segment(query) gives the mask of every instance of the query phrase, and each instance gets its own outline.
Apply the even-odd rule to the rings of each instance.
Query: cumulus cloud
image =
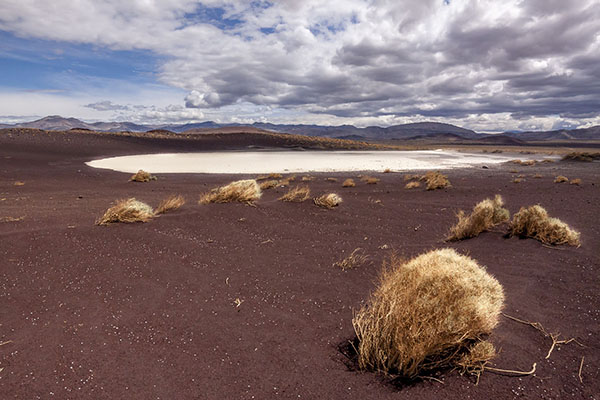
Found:
[[[512,130],[517,126],[575,126],[597,121],[600,110],[600,3],[595,0],[563,1],[523,0],[395,0],[296,0],[242,2],[229,0],[151,2],[141,1],[93,0],[40,2],[33,0],[5,0],[0,3],[0,29],[22,36],[97,45],[119,50],[146,49],[165,58],[156,75],[161,82],[188,92],[184,100],[187,110],[205,115],[218,115],[218,109],[232,112],[242,104],[291,111],[281,114],[308,121],[346,122],[386,124],[402,121],[434,120],[455,121],[471,127],[507,124]],[[96,110],[116,106],[108,101],[89,105]]]
[[[99,102],[91,103],[84,106],[85,107],[93,109],[99,111],[105,111],[126,110],[130,108],[128,106],[116,104],[110,101],[101,101]]]

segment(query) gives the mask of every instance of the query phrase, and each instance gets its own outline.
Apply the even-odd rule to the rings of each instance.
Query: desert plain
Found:
[[[278,200],[290,187],[272,187],[255,203],[197,204],[201,193],[235,180],[257,178],[247,174],[157,173],[157,180],[145,183],[129,182],[130,174],[93,168],[84,163],[108,157],[140,154],[288,148],[324,148],[322,143],[302,142],[251,132],[231,132],[187,140],[160,136],[9,129],[0,131],[0,397],[4,399],[272,399],[513,399],[597,399],[600,395],[600,228],[599,222],[600,162],[557,161],[526,166],[508,163],[444,170],[453,187],[437,190],[405,189],[404,171],[364,171],[380,181],[367,185],[356,171],[300,174],[289,184],[306,183],[313,195],[334,192],[343,197],[343,204],[330,210],[317,207],[310,201],[289,204]],[[408,259],[429,250],[449,247],[476,260],[504,286],[506,315],[541,325],[553,337],[503,315],[489,339],[500,352],[489,364],[496,368],[528,372],[535,362],[536,372],[521,376],[484,370],[479,379],[447,369],[411,382],[357,369],[349,344],[355,339],[352,316],[369,299],[384,260],[394,254]],[[444,242],[459,209],[469,211],[478,201],[501,194],[511,215],[521,207],[537,204],[581,233],[581,246],[548,246],[530,238],[506,237],[506,223],[469,240]],[[115,200],[133,197],[154,206],[173,193],[181,195],[188,201],[179,209],[143,223],[96,226],[95,222]],[[345,270],[333,265],[359,248],[368,258],[356,268]],[[581,179],[581,184],[553,183],[557,175]],[[342,181],[353,177],[357,186],[342,188]],[[514,158],[523,157],[516,146]],[[304,174],[313,178],[301,183]]]

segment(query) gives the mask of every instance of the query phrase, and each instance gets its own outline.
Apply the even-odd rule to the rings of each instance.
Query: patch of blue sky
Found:
[[[9,33],[0,31],[0,87],[15,88],[23,90],[55,90],[68,89],[69,84],[68,77],[72,76],[76,80],[86,80],[87,76],[90,82],[103,79],[123,81],[140,84],[156,82],[155,72],[163,60],[150,51],[134,50],[127,51],[107,49],[85,44],[77,44],[62,42],[20,38]]]

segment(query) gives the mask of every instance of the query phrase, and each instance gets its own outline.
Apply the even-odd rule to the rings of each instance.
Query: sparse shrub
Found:
[[[567,182],[569,181],[567,177],[560,175],[555,177],[554,183],[560,183]]]
[[[392,173],[392,170],[388,168],[387,168],[382,172],[385,173]]]
[[[310,190],[308,186],[304,185],[299,185],[289,190],[286,194],[279,198],[279,200],[290,202],[302,202],[310,198]]]
[[[523,181],[523,179],[521,178],[515,178],[514,180],[513,178],[513,183],[519,183]]]
[[[310,176],[304,176],[300,179],[304,182],[308,182],[314,180],[314,177]]]
[[[358,340],[358,363],[360,368],[388,373],[411,379],[436,368],[447,367],[460,367],[469,352],[474,351],[477,343],[497,325],[504,299],[502,285],[474,260],[451,249],[437,249],[421,255],[407,262],[393,259],[381,273],[378,286],[372,294],[368,304],[359,310],[352,319]]]
[[[130,181],[137,182],[148,182],[153,180],[157,180],[157,178],[149,173],[145,171],[140,169],[138,172],[131,176]]]
[[[413,182],[409,182],[405,185],[405,189],[408,189],[417,188],[421,186],[420,182],[416,181],[411,181]]]
[[[24,186],[25,184],[25,182],[21,181],[15,181],[14,184],[14,186]]]
[[[342,185],[344,187],[355,187],[355,183],[353,179],[349,178],[345,180],[344,181]]]
[[[542,207],[538,205],[527,207],[522,207],[517,214],[514,215],[509,227],[509,234],[533,238],[538,240],[543,243],[552,245],[565,244],[576,246],[580,246],[580,233],[570,228],[567,224],[556,218],[549,217],[547,211]]]
[[[199,201],[200,204],[217,203],[240,202],[251,204],[260,198],[262,194],[259,186],[255,180],[241,180],[239,181],[235,181],[227,185],[213,189],[209,192],[202,195]]]
[[[581,185],[582,181],[580,178],[575,178],[577,179],[572,179],[570,180],[570,184],[575,185],[579,185],[577,186]]]
[[[533,176],[533,177],[537,179],[541,179],[542,177],[542,175],[538,173]]]
[[[519,159],[515,159],[517,160],[512,160],[512,163],[524,166],[532,166],[536,164],[535,160],[529,160],[523,161]]]
[[[417,174],[405,174],[404,177],[404,181],[415,180],[420,180],[422,176]]]
[[[596,153],[582,152],[573,152],[565,155],[562,159],[564,161],[576,161],[591,162],[595,160],[599,160],[600,158],[600,152]]]
[[[450,229],[450,233],[446,240],[461,240],[478,236],[480,233],[488,230],[494,226],[509,220],[510,217],[509,212],[506,208],[503,208],[504,203],[501,195],[497,195],[492,199],[485,199],[475,205],[471,214],[467,216],[461,209],[457,215],[458,220],[457,224]]]
[[[338,195],[334,193],[328,193],[330,194],[325,194],[320,196],[313,199],[314,203],[318,206],[326,208],[332,208],[337,206],[342,202],[342,198]]]
[[[171,195],[165,199],[160,202],[159,205],[155,211],[155,215],[163,214],[178,209],[185,204],[185,200],[183,196],[179,195]]]
[[[282,174],[278,173],[271,173],[268,175],[268,179],[281,179],[283,177]]]
[[[331,182],[336,182],[339,180],[336,178],[332,177],[328,177],[324,180]]]
[[[278,181],[278,186],[285,187],[289,186],[290,184],[290,180],[289,178],[285,178]]]
[[[356,248],[349,256],[333,264],[334,267],[339,267],[343,271],[350,270],[348,269],[353,269],[362,265],[368,260],[368,256],[363,254],[363,250],[360,248]]]
[[[376,184],[381,180],[379,179],[374,177],[370,177],[364,181],[368,184]]]
[[[279,182],[278,180],[265,180],[261,182],[259,186],[261,190],[266,190],[277,186]]]
[[[109,208],[96,222],[97,225],[107,225],[111,223],[123,222],[123,223],[146,222],[152,219],[154,215],[153,209],[147,204],[137,200],[134,198],[130,198],[117,201],[115,205]]]
[[[420,180],[426,181],[427,185],[426,190],[432,190],[439,189],[451,187],[450,181],[448,180],[446,175],[444,175],[439,172],[435,171],[436,172],[430,171],[420,177]]]

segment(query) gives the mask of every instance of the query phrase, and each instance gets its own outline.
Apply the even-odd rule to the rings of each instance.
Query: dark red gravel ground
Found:
[[[20,222],[0,222],[0,343],[0,379],[0,399],[255,399],[278,398],[331,399],[590,399],[599,398],[600,270],[600,163],[557,163],[515,168],[525,176],[523,183],[512,183],[514,165],[446,172],[454,187],[440,191],[405,190],[402,173],[376,174],[381,180],[376,186],[357,181],[356,174],[314,174],[315,180],[309,183],[313,194],[335,191],[345,199],[339,208],[327,212],[308,202],[299,204],[276,201],[286,189],[268,189],[255,208],[240,204],[197,205],[197,198],[205,190],[241,177],[196,174],[160,175],[158,181],[142,184],[129,182],[126,174],[88,168],[82,162],[108,155],[245,147],[260,141],[260,136],[231,135],[224,142],[214,139],[175,142],[69,133],[55,134],[0,131],[0,219],[24,217]],[[497,277],[506,290],[506,314],[541,323],[548,331],[579,340],[585,347],[572,343],[557,347],[548,360],[544,359],[552,341],[528,326],[503,318],[491,339],[502,350],[492,364],[499,368],[528,370],[537,362],[534,376],[511,377],[485,372],[479,382],[451,371],[437,377],[442,380],[395,385],[378,374],[353,371],[338,347],[353,338],[352,312],[368,298],[383,259],[393,251],[408,257],[445,245],[471,255]],[[476,202],[500,192],[513,214],[522,206],[538,203],[582,233],[582,247],[546,247],[533,239],[503,238],[503,227],[470,240],[449,244],[442,241],[459,208],[469,210]],[[154,206],[163,198],[176,193],[184,195],[189,202],[177,211],[144,224],[95,226],[94,222],[114,200],[133,196]],[[331,265],[359,246],[371,257],[371,263],[345,273]],[[583,179],[582,186],[552,183],[557,174]],[[356,188],[340,187],[345,177],[355,177]],[[580,383],[578,372],[582,356],[584,360]],[[334,175],[338,183],[324,180]]]

